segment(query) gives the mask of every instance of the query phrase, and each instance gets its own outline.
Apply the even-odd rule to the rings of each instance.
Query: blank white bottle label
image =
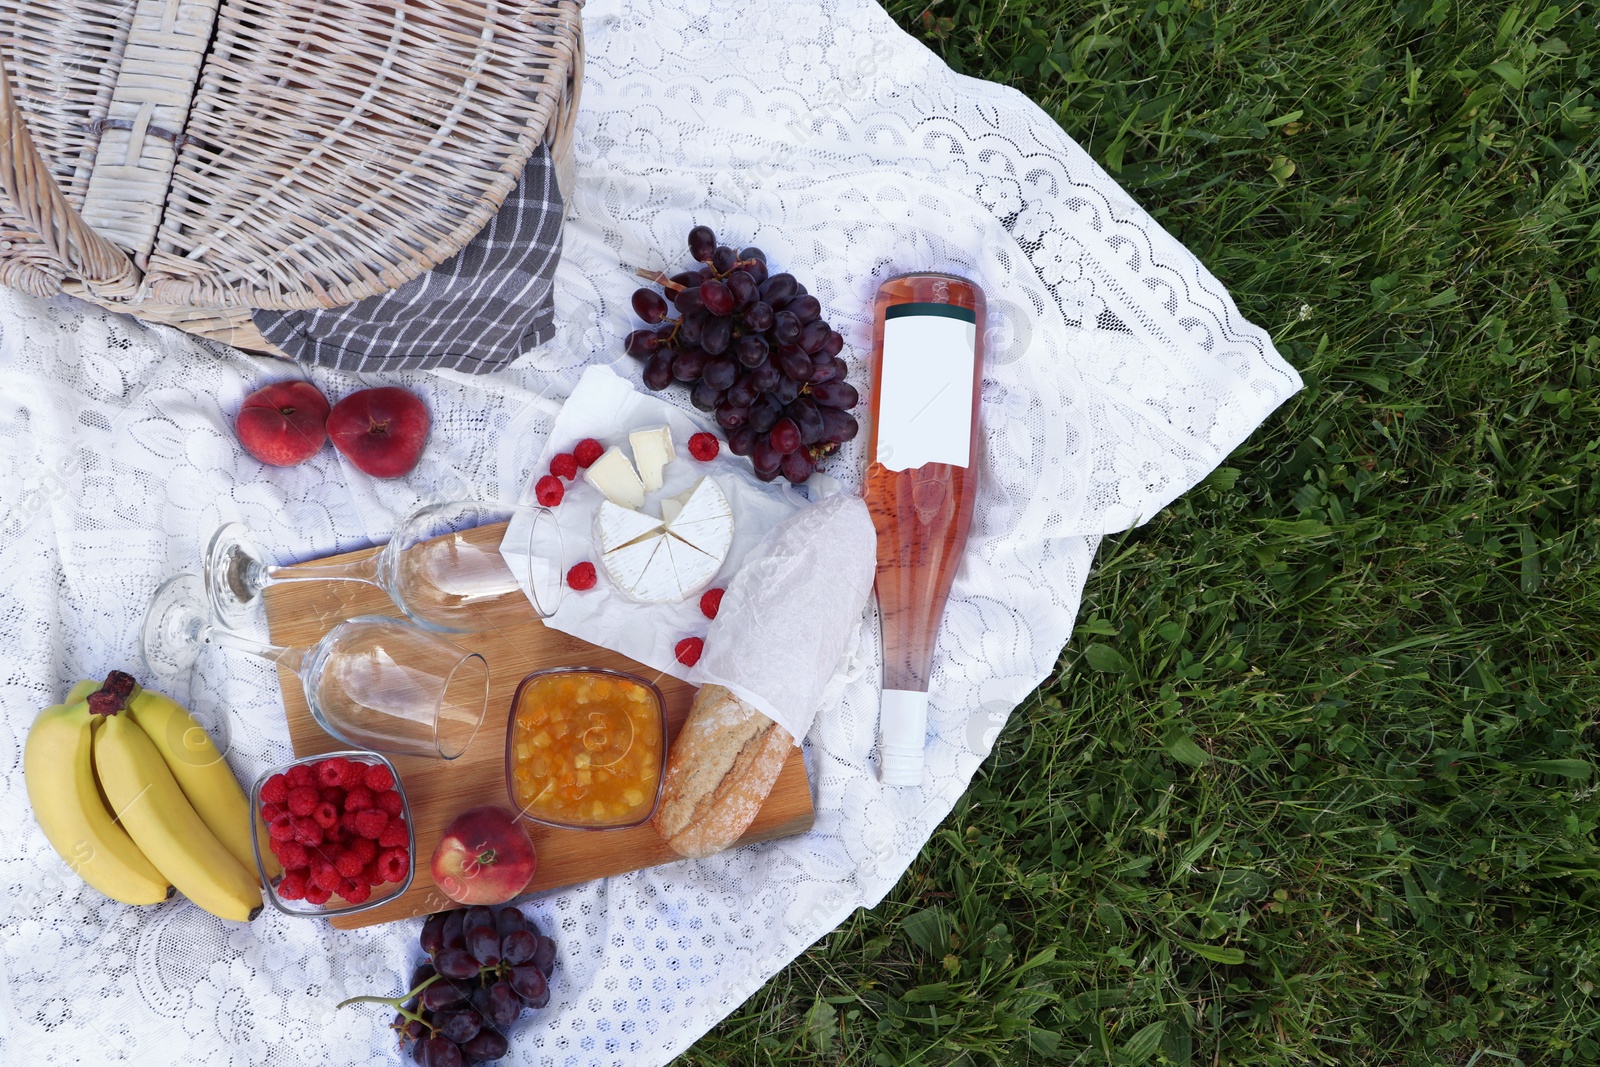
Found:
[[[971,309],[937,303],[903,303],[886,308],[878,417],[876,460],[891,471],[904,471],[936,462],[966,468],[970,462],[971,428],[976,346],[976,315]]]

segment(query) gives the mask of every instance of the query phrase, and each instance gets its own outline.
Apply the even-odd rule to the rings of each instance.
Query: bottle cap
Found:
[[[882,695],[880,722],[880,780],[884,785],[894,787],[917,787],[923,784],[924,750],[926,741],[928,696],[927,692],[885,689]]]

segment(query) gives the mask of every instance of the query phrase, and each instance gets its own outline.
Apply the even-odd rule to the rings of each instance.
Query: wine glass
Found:
[[[559,604],[562,586],[558,572],[527,570],[521,584],[499,551],[502,533],[485,527],[525,516],[530,562],[534,557],[530,546],[541,522],[547,522],[560,538],[559,526],[548,508],[529,505],[507,505],[468,500],[456,500],[422,506],[405,519],[380,552],[355,561],[284,566],[270,565],[247,527],[232,521],[215,530],[204,552],[202,572],[211,613],[227,627],[238,626],[260,606],[262,589],[281,582],[342,580],[362,582],[382,588],[414,624],[438,632],[471,632],[496,629],[551,615]]]
[[[358,616],[337,624],[312,647],[289,648],[256,641],[212,622],[203,581],[194,574],[180,574],[165,582],[153,599],[140,632],[140,651],[149,672],[166,679],[190,669],[206,644],[237,649],[289,668],[301,678],[308,707],[319,727],[348,745],[396,754],[453,759],[464,752],[486,715],[489,677],[486,661],[446,638],[405,621],[383,616]]]

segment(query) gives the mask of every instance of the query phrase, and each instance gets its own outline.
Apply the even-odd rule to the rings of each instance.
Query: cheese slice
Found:
[[[595,520],[596,534],[602,553],[607,553],[627,545],[648,535],[661,533],[663,526],[662,522],[642,512],[620,506],[609,500],[603,500],[597,512]]]
[[[643,505],[645,489],[632,464],[618,446],[612,446],[585,471],[585,477],[592,484],[611,502],[625,508],[637,509]]]
[[[646,583],[645,578],[660,547],[665,541],[665,535],[655,535],[639,540],[602,554],[601,559],[604,568],[613,581],[625,594],[641,599],[653,599],[639,594],[638,590],[643,586],[653,589],[662,583],[658,577]]]
[[[678,593],[677,599],[684,599],[699,593],[709,586],[721,567],[722,559],[711,556],[675,537],[667,536],[662,538],[663,545],[651,562],[651,568],[661,567],[664,561],[671,571]]]
[[[669,427],[665,425],[651,429],[635,431],[629,437],[635,468],[646,492],[654,492],[661,489],[663,482],[663,468],[674,459],[673,444]]]
[[[715,481],[707,477],[701,479],[687,496],[682,505],[666,523],[667,533],[685,542],[721,563],[730,549],[734,527],[731,506]]]

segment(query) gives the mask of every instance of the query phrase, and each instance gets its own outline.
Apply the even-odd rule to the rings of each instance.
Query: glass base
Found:
[[[154,677],[165,680],[183,676],[191,670],[206,642],[208,615],[204,584],[197,575],[181,574],[166,581],[153,595],[140,630],[140,653],[147,671]]]
[[[205,548],[203,559],[204,589],[211,613],[221,626],[238,629],[260,609],[266,566],[262,561],[263,554],[249,530],[241,523],[231,522],[218,527]]]

